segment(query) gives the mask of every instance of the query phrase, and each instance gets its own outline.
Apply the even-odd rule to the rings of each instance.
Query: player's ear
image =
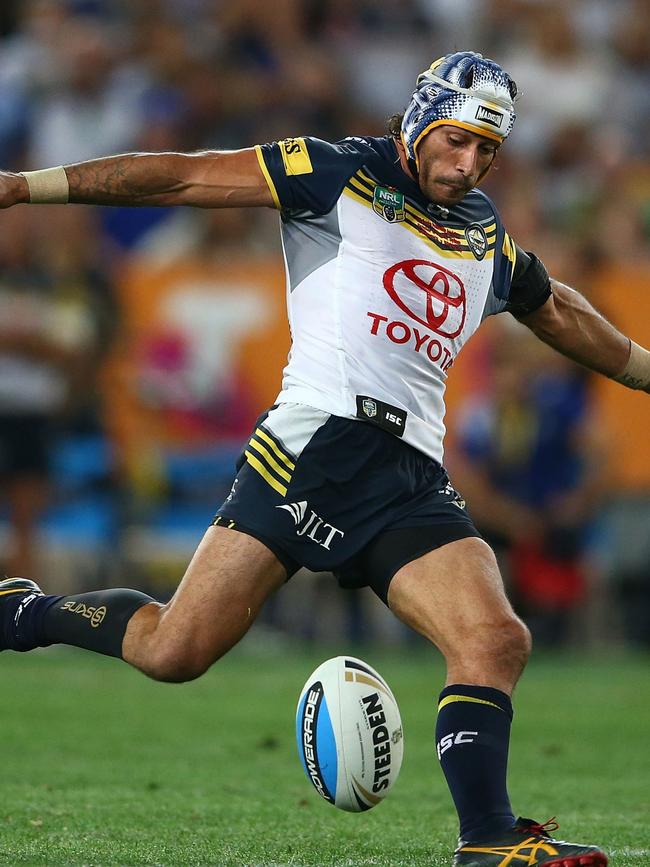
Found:
[[[393,136],[393,140],[396,146],[398,153],[403,160],[407,159],[406,158],[406,150],[402,141],[401,136]]]
[[[411,178],[415,179],[415,175],[409,162],[407,152],[403,142],[400,136],[393,136],[401,166],[405,173]]]

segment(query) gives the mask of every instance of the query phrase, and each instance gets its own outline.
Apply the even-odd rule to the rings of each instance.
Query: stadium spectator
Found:
[[[599,512],[607,486],[607,450],[601,427],[594,418],[584,373],[532,343],[528,330],[505,323],[492,337],[486,388],[462,405],[455,438],[459,453],[456,460],[450,460],[457,484],[466,497],[473,516],[482,533],[501,557],[512,585],[514,603],[540,645],[566,642],[576,621],[571,616],[584,608],[587,586],[583,556],[588,538],[589,521]]]
[[[35,223],[17,210],[4,221],[0,244],[0,468],[2,499],[8,507],[10,527],[9,553],[4,568],[13,572],[36,568],[38,545],[36,535],[37,520],[49,499],[50,458],[57,434],[67,426],[98,427],[97,368],[112,326],[112,310],[106,284],[88,260],[92,254],[89,215],[82,211],[76,216],[61,215],[54,224],[41,221],[41,232],[34,234]]]
[[[28,147],[30,163],[35,165],[59,161],[72,152],[78,159],[90,159],[111,150],[126,149],[138,134],[143,124],[141,101],[145,83],[141,70],[117,63],[117,47],[103,24],[85,18],[69,20],[65,27],[65,35],[57,47],[59,52],[57,67],[60,76],[59,80],[45,83],[45,90],[35,95]]]

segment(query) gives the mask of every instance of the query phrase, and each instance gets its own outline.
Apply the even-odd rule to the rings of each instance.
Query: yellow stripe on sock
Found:
[[[499,705],[490,701],[463,695],[448,695],[439,704],[438,711],[442,710],[445,706],[455,702],[465,702],[476,703],[490,706],[505,712]]]
[[[287,487],[281,484],[278,480],[274,478],[259,460],[252,454],[248,451],[245,451],[245,455],[250,465],[264,478],[267,483],[277,491],[285,497],[287,492]]]
[[[14,588],[6,590],[0,590],[0,596],[9,594],[23,592],[21,593],[29,592],[30,588],[21,587],[23,588]]]

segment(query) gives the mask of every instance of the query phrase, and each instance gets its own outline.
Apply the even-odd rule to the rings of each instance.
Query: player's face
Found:
[[[450,125],[444,125],[435,128],[424,137],[417,150],[419,162],[419,184],[424,195],[432,201],[447,206],[452,206],[460,202],[469,191],[474,187],[481,176],[490,166],[497,152],[498,144],[489,139],[464,129]]]

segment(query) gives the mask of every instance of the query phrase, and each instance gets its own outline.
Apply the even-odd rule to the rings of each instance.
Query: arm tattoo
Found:
[[[169,194],[179,190],[184,186],[173,171],[175,159],[178,155],[170,154],[126,154],[64,166],[70,186],[70,201],[77,203],[115,205],[160,205],[167,204],[166,198]]]

